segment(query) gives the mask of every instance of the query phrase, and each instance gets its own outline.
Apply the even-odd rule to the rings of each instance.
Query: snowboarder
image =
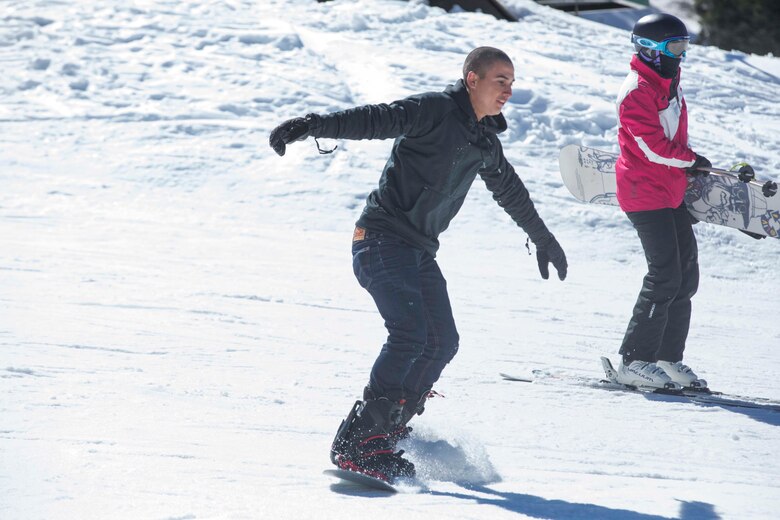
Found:
[[[650,14],[635,22],[631,39],[636,51],[630,62],[630,71],[621,88],[617,101],[620,155],[616,164],[617,200],[637,232],[647,260],[648,270],[620,349],[622,361],[618,370],[618,379],[625,384],[664,388],[706,386],[689,367],[682,363],[691,314],[691,299],[697,290],[699,281],[698,252],[691,219],[683,201],[689,176],[706,175],[699,167],[711,167],[710,161],[690,148],[688,142],[687,108],[680,85],[680,65],[688,50],[689,34],[683,22],[670,14]]]
[[[438,238],[459,210],[477,174],[481,176],[496,201],[528,235],[535,245],[539,271],[546,280],[551,262],[561,280],[566,278],[567,262],[563,249],[538,215],[527,189],[504,156],[498,134],[508,128],[501,109],[511,96],[515,70],[509,57],[499,49],[481,46],[468,54],[463,67],[463,78],[441,92],[423,93],[387,104],[367,105],[324,115],[311,114],[283,122],[270,133],[270,145],[280,156],[285,154],[286,145],[310,136],[343,139],[396,139],[376,189],[370,193],[352,236],[353,271],[360,285],[371,294],[389,334],[371,370],[368,385],[339,428],[331,450],[331,461],[340,468],[356,471],[385,480],[414,475],[414,465],[395,450],[398,440],[408,434],[407,424],[414,415],[422,413],[426,398],[445,367],[458,351],[459,340],[444,278],[435,259],[439,243]]]

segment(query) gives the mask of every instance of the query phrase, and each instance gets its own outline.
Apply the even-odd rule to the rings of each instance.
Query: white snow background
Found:
[[[108,1],[4,0],[0,10],[0,519],[345,519],[485,518],[728,519],[776,518],[780,496],[780,413],[696,404],[678,399],[599,390],[584,383],[602,377],[598,356],[616,354],[646,268],[639,241],[625,216],[615,208],[577,204],[558,177],[557,150],[573,142],[616,151],[615,99],[632,53],[628,33],[520,0],[521,20],[512,24],[474,13],[449,14],[418,2],[278,0]],[[321,141],[337,152],[319,156],[313,140],[293,144],[281,159],[267,146],[270,129],[290,117],[392,100],[455,82],[467,52],[478,45],[497,45],[514,59],[517,82],[504,112],[510,128],[503,136],[505,151],[532,194],[540,213],[566,250],[570,266],[567,281],[541,279],[523,233],[495,203],[478,178],[459,216],[442,237],[438,260],[447,279],[461,338],[460,351],[435,388],[446,397],[431,400],[405,445],[426,486],[395,495],[357,489],[324,476],[332,436],[362,388],[385,335],[382,319],[352,275],[350,243],[354,223],[387,158],[392,141]],[[755,241],[730,228],[698,224],[702,286],[697,296],[685,360],[718,391],[780,400],[779,241]],[[684,64],[683,87],[689,106],[692,147],[723,168],[746,159],[762,178],[780,179],[778,59],[694,46]],[[533,384],[502,381],[499,371],[536,378]]]

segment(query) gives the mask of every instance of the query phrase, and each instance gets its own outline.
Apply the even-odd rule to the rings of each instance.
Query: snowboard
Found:
[[[780,238],[780,197],[766,197],[759,182],[745,183],[726,173],[713,172],[706,176],[691,177],[684,199],[688,210],[699,221],[725,226],[775,238]],[[619,154],[577,145],[568,145],[561,149],[559,157],[560,172],[565,186],[574,197],[582,202],[617,206],[615,165]]]
[[[386,481],[376,478],[354,471],[339,469],[328,469],[323,471],[324,475],[335,477],[351,483],[377,490],[385,491],[396,494],[397,490],[393,485]]]

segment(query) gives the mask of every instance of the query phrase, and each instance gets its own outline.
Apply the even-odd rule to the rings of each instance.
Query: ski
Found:
[[[771,412],[780,412],[780,401],[763,398],[738,395],[732,395],[704,388],[683,388],[678,390],[638,387],[617,382],[615,370],[608,358],[602,358],[601,364],[605,374],[605,378],[599,379],[590,377],[562,376],[548,373],[542,370],[533,370],[533,378],[512,375],[505,372],[499,374],[504,380],[514,382],[548,383],[552,381],[564,384],[572,384],[612,391],[617,391],[648,394],[666,395],[701,404],[706,404],[737,408],[763,410]]]
[[[605,370],[606,380],[601,380],[601,384],[615,385],[620,388],[630,391],[680,396],[696,402],[724,406],[765,410],[776,412],[780,412],[780,403],[766,399],[740,396],[732,396],[703,387],[691,387],[675,390],[640,387],[624,384],[617,381],[617,372],[608,358],[601,357],[602,368]]]
[[[504,379],[510,381],[519,382],[523,382],[532,383],[534,379],[531,379],[523,377],[515,376],[505,373],[500,373],[499,375]]]
[[[610,391],[617,391],[661,395],[680,398],[692,402],[734,408],[761,410],[775,413],[780,412],[780,402],[769,399],[737,395],[731,395],[716,391],[685,389],[677,390],[637,387],[602,379],[597,381],[592,379],[587,382],[589,387],[602,389]]]

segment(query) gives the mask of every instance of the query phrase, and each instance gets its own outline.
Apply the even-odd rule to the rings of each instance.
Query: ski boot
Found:
[[[616,374],[617,382],[630,386],[650,388],[678,391],[682,388],[680,384],[675,382],[665,371],[654,363],[645,361],[635,360],[626,365],[622,360]]]
[[[691,368],[681,362],[672,362],[659,360],[655,363],[659,367],[675,382],[679,384],[684,388],[689,388],[695,390],[707,390],[707,385],[706,380],[701,379],[693,372]]]

